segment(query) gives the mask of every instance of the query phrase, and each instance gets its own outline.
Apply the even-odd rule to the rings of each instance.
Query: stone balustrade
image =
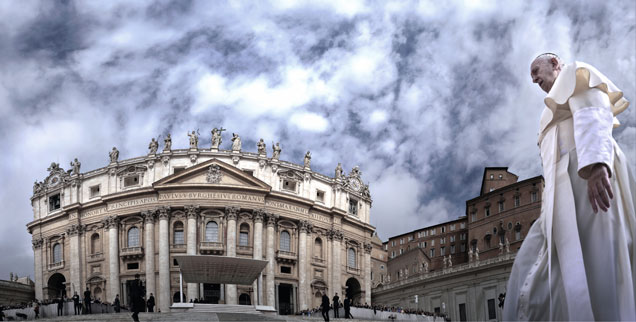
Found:
[[[51,263],[48,265],[48,269],[51,270],[61,269],[64,268],[64,260],[61,261],[56,263]]]

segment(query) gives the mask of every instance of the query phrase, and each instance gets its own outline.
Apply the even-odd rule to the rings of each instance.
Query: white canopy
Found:
[[[245,258],[207,255],[175,255],[174,257],[177,261],[179,265],[183,280],[187,283],[209,283],[228,284],[251,285],[258,277],[268,262],[264,260],[258,260]]]

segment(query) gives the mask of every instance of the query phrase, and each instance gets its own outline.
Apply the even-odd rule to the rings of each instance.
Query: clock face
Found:
[[[48,185],[52,186],[56,186],[60,181],[60,176],[58,175],[53,176],[50,180],[50,184]]]
[[[354,178],[350,178],[352,179],[349,179],[349,184],[355,191],[359,191],[361,187],[361,185],[360,181]]]

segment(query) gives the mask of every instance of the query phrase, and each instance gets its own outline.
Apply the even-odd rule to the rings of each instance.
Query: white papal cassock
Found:
[[[615,116],[625,110],[629,104],[619,89],[595,68],[585,63],[576,62],[563,68],[545,99],[546,106],[541,117],[539,140],[545,183],[540,217],[531,228],[516,257],[509,280],[504,308],[504,320],[636,320],[636,250],[633,245],[636,234],[635,212],[636,185],[625,156],[612,137],[612,128],[619,125]],[[610,171],[610,180],[614,195],[607,213],[600,210],[594,215],[587,193],[587,179],[591,165],[597,163],[604,163]]]

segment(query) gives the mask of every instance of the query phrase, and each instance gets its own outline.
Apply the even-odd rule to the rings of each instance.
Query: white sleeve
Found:
[[[589,177],[591,169],[594,164],[601,163],[606,165],[611,178],[612,175],[612,168],[614,157],[612,133],[613,123],[613,115],[608,95],[597,88],[592,88],[573,95],[568,100],[571,111],[573,115],[574,135],[578,161],[578,172],[579,176],[585,179]]]

